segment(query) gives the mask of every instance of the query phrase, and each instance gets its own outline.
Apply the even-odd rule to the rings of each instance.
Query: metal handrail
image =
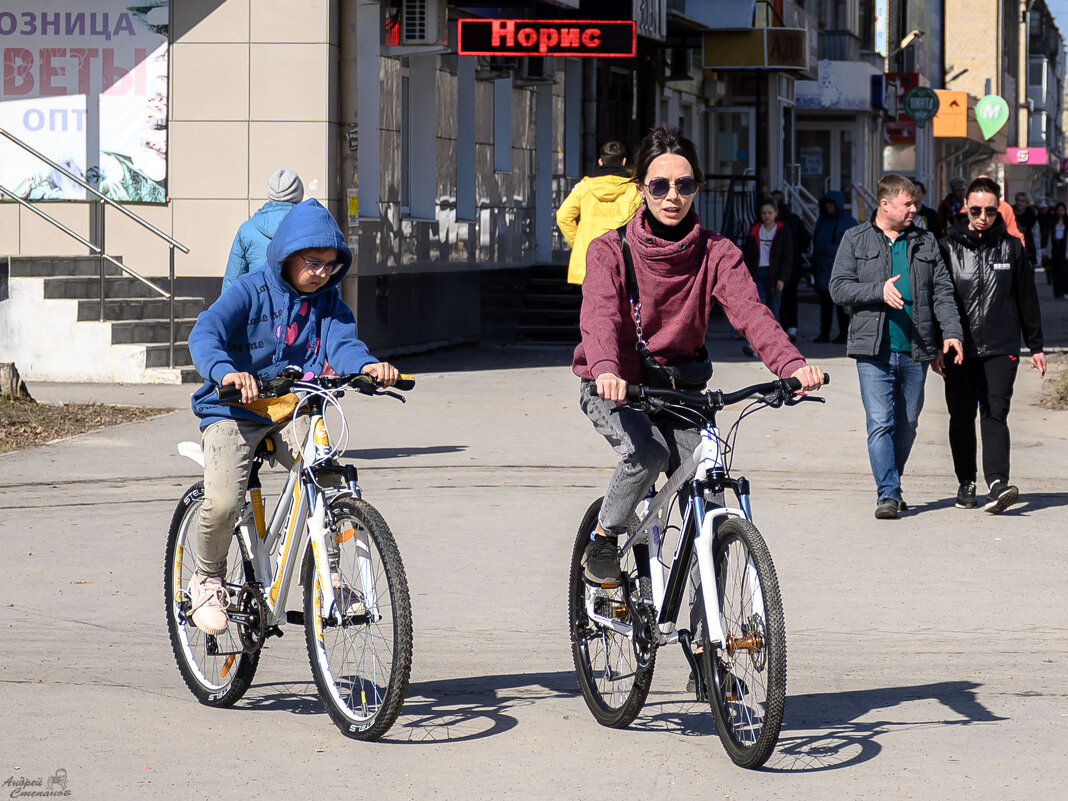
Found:
[[[39,210],[9,190],[0,187],[0,193],[10,196],[23,206],[83,243],[100,258],[100,301],[99,320],[105,322],[106,285],[104,262],[109,262],[168,300],[169,312],[169,367],[175,368],[175,337],[176,329],[174,301],[175,297],[175,247],[185,253],[191,252],[187,247],[91,186],[85,181],[6,130],[0,127],[0,135],[47,164],[96,197],[101,204],[107,204],[169,244],[169,292],[160,288],[135,271],[105,253],[105,215],[100,205],[100,246],[94,245],[47,214]]]
[[[796,186],[785,181],[783,185],[785,194],[791,205],[791,209],[799,213],[809,226],[813,228],[818,218],[818,203],[803,186]],[[812,201],[806,200],[802,193],[807,194]]]
[[[28,210],[49,222],[55,227],[77,240],[93,252],[138,280],[168,300],[172,295],[131,270],[88,240],[51,216],[40,210],[2,185],[0,185],[0,195],[7,195]]]
[[[189,249],[137,215],[128,210],[120,204],[109,198],[56,162],[52,160],[6,130],[0,127],[0,134],[60,172],[80,186],[95,195],[100,201],[109,205],[183,252],[189,254]]]
[[[867,216],[871,216],[878,205],[875,195],[862,184],[854,182],[852,186],[857,197],[865,203],[871,211]]]

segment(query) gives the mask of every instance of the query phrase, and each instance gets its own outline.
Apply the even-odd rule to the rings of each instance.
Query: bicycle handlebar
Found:
[[[725,407],[753,397],[765,396],[783,403],[801,389],[801,383],[797,378],[789,377],[746,387],[727,394],[721,390],[701,391],[697,392],[654,388],[638,385],[627,385],[627,403],[639,406],[647,404],[650,399],[674,401],[687,406],[721,409]],[[830,384],[830,375],[825,373],[823,385]]]
[[[366,374],[356,374],[312,377],[304,380],[302,371],[296,371],[292,368],[286,368],[278,377],[264,381],[257,378],[257,387],[261,397],[277,397],[286,394],[292,390],[295,384],[310,384],[329,390],[351,388],[363,394],[373,395],[382,388],[374,378]],[[221,401],[241,401],[241,390],[231,385],[215,387],[216,398]],[[403,374],[398,381],[389,389],[408,391],[415,387],[415,377]]]

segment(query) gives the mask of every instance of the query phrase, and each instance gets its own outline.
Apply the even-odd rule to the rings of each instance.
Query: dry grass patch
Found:
[[[173,408],[112,406],[104,404],[71,403],[60,405],[51,405],[0,397],[0,454],[95,430],[169,413]]]
[[[1043,395],[1039,401],[1040,405],[1046,408],[1056,410],[1068,410],[1068,357],[1064,354],[1056,353],[1047,355],[1048,363],[1048,374],[1043,386]]]

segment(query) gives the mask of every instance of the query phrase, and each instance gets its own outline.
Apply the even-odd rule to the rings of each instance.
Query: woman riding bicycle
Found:
[[[617,405],[626,400],[627,385],[663,381],[662,385],[696,383],[707,381],[712,371],[700,369],[707,356],[704,346],[709,315],[714,302],[722,306],[734,328],[743,334],[765,365],[780,377],[796,376],[804,390],[815,390],[823,384],[823,370],[806,362],[760,298],[738,248],[724,237],[701,226],[691,204],[703,178],[693,143],[676,130],[662,126],[651,131],[640,144],[634,160],[634,180],[645,203],[625,228],[625,243],[633,268],[630,280],[619,232],[609,232],[590,243],[580,317],[581,341],[574,353],[573,370],[581,379],[580,407],[621,458],[608,485],[595,530],[582,559],[586,577],[592,582],[609,582],[619,577],[618,535],[625,534],[636,506],[660,472],[678,464],[697,445],[700,431]]]
[[[233,529],[243,506],[253,457],[258,445],[287,418],[288,410],[258,397],[257,379],[272,379],[291,364],[318,376],[327,364],[339,374],[366,373],[387,387],[395,384],[400,374],[391,364],[377,362],[357,335],[355,318],[340,295],[340,283],[352,263],[352,255],[332,215],[314,199],[295,206],[284,219],[267,249],[267,263],[234,281],[215,303],[199,317],[188,339],[195,368],[208,380],[192,397],[193,412],[200,418],[205,459],[204,492],[192,553],[197,570],[191,588],[193,623],[207,634],[221,634],[227,625],[226,557]],[[288,469],[300,452],[290,423],[275,440],[277,458]],[[222,402],[215,396],[216,387],[229,385],[241,390],[241,402]]]

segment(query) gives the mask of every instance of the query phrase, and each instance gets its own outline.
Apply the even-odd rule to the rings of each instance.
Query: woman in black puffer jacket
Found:
[[[955,471],[960,484],[956,504],[958,508],[975,508],[976,450],[975,417],[978,409],[983,447],[983,468],[990,495],[982,507],[990,513],[1000,513],[1018,500],[1019,489],[1009,484],[1009,434],[1007,418],[1019,361],[1021,331],[1032,355],[1032,364],[1044,376],[1046,369],[1038,298],[1031,264],[1020,241],[1009,234],[997,209],[1001,189],[989,178],[978,178],[968,187],[964,211],[939,245],[953,281],[964,332],[964,359],[961,365],[936,361],[935,370],[944,375],[946,400],[950,415],[949,436]]]

